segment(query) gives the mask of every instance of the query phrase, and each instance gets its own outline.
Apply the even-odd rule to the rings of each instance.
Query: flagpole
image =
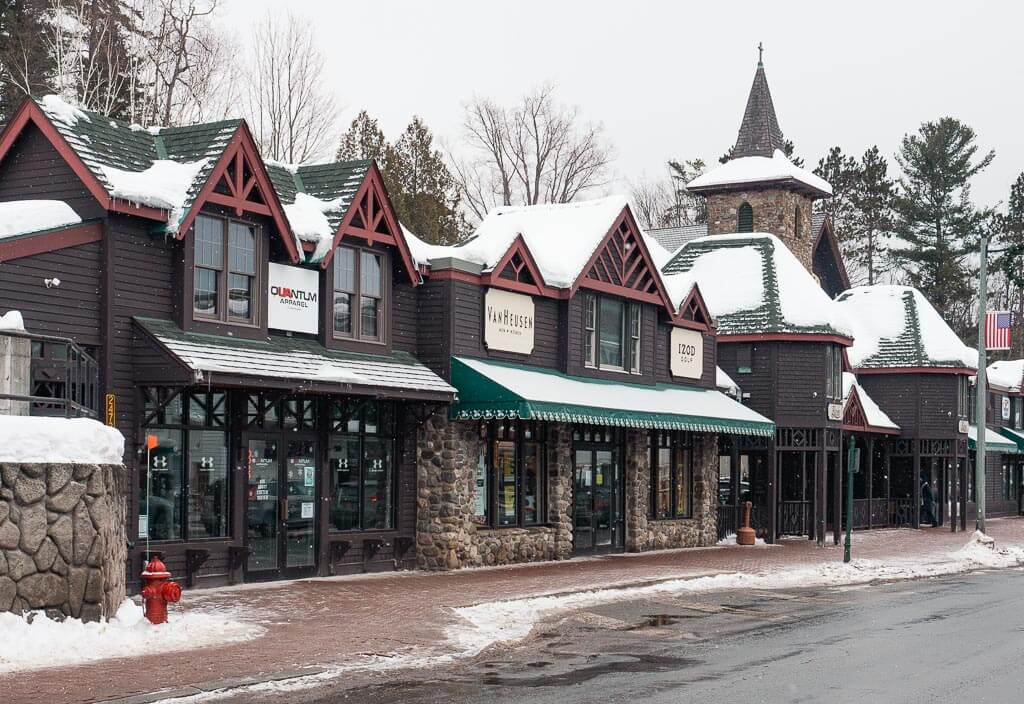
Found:
[[[976,520],[976,530],[985,533],[985,513],[986,509],[985,494],[986,412],[987,405],[986,376],[986,342],[985,338],[987,297],[987,265],[988,243],[987,237],[983,234],[980,241],[979,299],[978,320],[978,368],[976,378],[976,436],[975,486],[977,515]]]

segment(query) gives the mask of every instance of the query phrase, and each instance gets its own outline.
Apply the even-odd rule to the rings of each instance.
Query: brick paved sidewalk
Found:
[[[450,609],[484,602],[729,572],[758,572],[842,560],[842,549],[830,545],[820,550],[809,540],[788,539],[776,547],[743,548],[732,546],[609,556],[561,562],[438,573],[409,572],[243,586],[185,593],[184,608],[237,609],[266,626],[267,634],[255,640],[211,648],[114,660],[58,670],[44,670],[0,676],[4,702],[88,702],[236,677],[272,677],[308,665],[334,666],[371,655],[410,651],[445,654],[445,630],[456,618]],[[942,528],[917,531],[906,529],[861,532],[855,535],[854,558],[905,558],[913,554],[941,556],[965,545],[970,533],[950,533]],[[989,533],[999,543],[1024,545],[1024,519],[1002,519],[989,522]]]

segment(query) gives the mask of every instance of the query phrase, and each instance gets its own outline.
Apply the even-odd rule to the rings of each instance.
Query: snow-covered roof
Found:
[[[781,150],[776,149],[772,157],[756,156],[746,156],[732,159],[724,164],[697,177],[687,184],[687,190],[699,192],[744,184],[756,184],[794,182],[821,195],[832,196],[832,187],[828,182],[809,171],[793,164]]]
[[[730,396],[737,399],[740,397],[741,389],[731,377],[720,367],[716,366],[716,388]]]
[[[0,424],[0,462],[21,463],[119,464],[123,461],[124,439],[119,431],[91,419],[74,419],[28,416],[5,416]]]
[[[989,384],[1004,388],[1014,393],[1021,392],[1024,387],[1022,383],[1024,376],[1024,359],[996,361],[986,368],[986,379]]]
[[[855,368],[944,367],[977,369],[977,352],[963,343],[922,294],[910,286],[876,285],[853,288],[841,294],[836,300],[836,305],[853,331],[854,344],[847,352],[851,365]]]
[[[0,315],[0,332],[4,331],[13,332],[26,332],[23,315],[19,310],[10,310]]]
[[[719,334],[819,333],[848,336],[851,331],[818,283],[780,240],[769,233],[740,233],[699,238],[686,243],[663,269],[663,278],[674,306],[680,306],[695,282],[699,285],[704,301],[715,320]]]
[[[69,205],[60,200],[20,200],[14,201],[0,202],[0,239],[15,237],[36,232],[58,228],[80,223],[81,219]]]
[[[858,383],[855,374],[848,372],[843,372],[842,376],[843,386],[843,403],[844,409],[849,402],[855,388],[868,426],[876,428],[884,428],[899,431],[899,428]]]
[[[461,245],[439,246],[409,240],[417,261],[422,262],[445,257],[451,257],[478,264],[487,272],[496,265],[518,236],[522,236],[547,285],[557,288],[567,288],[573,285],[583,269],[628,203],[628,197],[620,194],[599,199],[561,204],[547,204],[524,206],[504,206],[493,209],[480,224],[471,238]]]

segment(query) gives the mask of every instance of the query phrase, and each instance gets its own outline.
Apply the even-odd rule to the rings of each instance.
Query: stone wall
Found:
[[[811,232],[812,205],[813,201],[810,197],[791,191],[780,189],[765,189],[736,192],[708,194],[706,201],[707,205],[708,235],[736,233],[738,226],[738,209],[743,202],[750,203],[753,213],[753,228],[755,232],[766,232],[778,236],[804,265],[807,270],[813,274],[812,250],[814,238]],[[796,207],[800,208],[800,223],[796,221]]]
[[[649,518],[650,492],[650,466],[651,454],[647,444],[646,431],[630,431],[627,435],[626,464],[626,478],[627,522],[626,549],[635,552],[648,550],[706,546],[716,543],[718,459],[717,435],[696,434],[694,438],[693,497],[693,519],[653,520]]]
[[[484,447],[478,422],[452,421],[439,412],[427,420],[420,428],[417,446],[417,559],[421,568],[431,570],[564,559],[570,556],[572,548],[571,499],[571,437],[568,425],[548,424],[548,525],[528,528],[486,529],[473,522],[476,467]]]
[[[0,611],[22,612],[41,608],[54,617],[70,616],[87,620],[111,617],[125,597],[126,533],[125,471],[121,465],[13,464],[0,464]]]

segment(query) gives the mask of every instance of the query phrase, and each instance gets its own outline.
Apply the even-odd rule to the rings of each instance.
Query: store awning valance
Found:
[[[1005,437],[1016,445],[1018,453],[1024,453],[1024,432],[1007,428],[1000,428],[999,431]]]
[[[639,428],[686,430],[698,432],[772,436],[776,430],[773,422],[714,389],[701,389],[662,384],[650,386],[569,376],[556,371],[507,363],[452,357],[452,383],[458,390],[458,403],[452,406],[451,417],[459,419],[496,419],[515,418]]]
[[[1009,440],[997,431],[986,425],[985,441],[986,439],[986,452],[991,453],[1014,453],[1018,452],[1018,448],[1017,444]],[[977,425],[970,425],[968,435],[968,448],[972,450],[976,450],[977,438]]]

